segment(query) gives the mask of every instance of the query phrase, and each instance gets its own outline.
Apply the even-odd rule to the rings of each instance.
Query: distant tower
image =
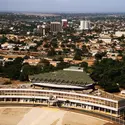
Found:
[[[53,32],[58,32],[62,31],[62,26],[60,22],[51,22],[50,27],[50,31]]]
[[[37,33],[43,36],[47,35],[46,34],[46,27],[43,23],[43,25],[38,25],[37,28]]]
[[[86,30],[90,29],[90,21],[86,20],[81,20],[80,23],[80,30]]]
[[[44,37],[46,34],[45,27],[46,29],[45,25],[42,25],[42,33]]]
[[[68,24],[68,23],[67,19],[62,19],[62,28],[67,28]]]

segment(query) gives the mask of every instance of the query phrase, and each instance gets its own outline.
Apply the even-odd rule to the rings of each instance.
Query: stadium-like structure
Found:
[[[94,83],[94,81],[85,73],[87,72],[84,72],[83,68],[71,67],[67,69],[66,69],[53,72],[46,73],[30,76],[30,80],[33,84],[34,87],[38,86],[39,87],[48,89],[65,90],[71,90],[80,91],[84,90],[91,89],[95,90]]]
[[[50,104],[59,106],[63,107],[74,108],[84,109],[88,110],[99,111],[103,113],[109,113],[107,114],[118,116],[120,111],[122,111],[125,107],[125,99],[117,97],[113,95],[100,91],[96,95],[86,94],[81,94],[69,92],[60,91],[48,90],[30,89],[16,89],[12,88],[14,89],[0,89],[0,104],[5,104],[9,103],[14,104],[12,103],[21,104],[25,104],[44,105],[50,105]]]
[[[35,76],[31,77],[31,83],[32,81],[31,87],[25,87],[23,86],[15,88],[1,88],[0,91],[0,104],[22,104],[41,105],[46,105],[50,106],[51,105],[61,107],[65,107],[78,109],[82,110],[82,109],[86,110],[90,110],[99,112],[104,113],[118,117],[120,114],[125,108],[125,99],[105,92],[101,90],[96,90],[94,87],[94,83],[93,85],[92,80],[87,80],[88,84],[80,84],[78,87],[77,77],[79,80],[79,76],[81,79],[81,73],[75,72],[75,74],[72,80],[73,86],[72,84],[68,85],[68,83],[71,83],[71,81],[67,82],[67,86],[66,84],[60,84],[62,85],[57,84],[57,82],[54,84],[53,75],[54,74],[54,80],[55,78],[55,73],[52,74],[43,74],[42,76],[39,76],[40,81],[35,82],[34,79],[39,79]],[[65,78],[60,77],[60,81],[63,81],[60,83],[64,83],[69,80],[70,75],[68,71],[69,76],[65,75]],[[59,82],[58,76],[56,74],[56,81],[58,81]],[[47,81],[47,75],[49,80],[51,77],[51,80]],[[46,82],[44,76],[44,75],[46,76]],[[44,78],[44,82],[42,81]],[[76,84],[74,84],[74,80]],[[88,89],[90,90],[92,91],[88,91]]]

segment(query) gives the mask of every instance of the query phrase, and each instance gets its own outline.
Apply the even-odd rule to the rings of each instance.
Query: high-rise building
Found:
[[[80,23],[80,28],[79,26],[80,30],[86,30],[90,29],[90,21],[86,20],[81,20]]]
[[[68,23],[67,19],[62,19],[62,28],[67,28],[68,24]]]
[[[50,31],[53,32],[58,32],[62,31],[62,26],[60,22],[51,22],[50,27]]]
[[[46,27],[43,23],[43,25],[38,25],[37,28],[37,33],[44,36],[46,35]]]
[[[42,25],[42,31],[44,37],[46,34],[46,29],[45,25]]]

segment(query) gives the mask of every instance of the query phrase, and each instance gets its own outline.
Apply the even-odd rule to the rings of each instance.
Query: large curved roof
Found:
[[[70,85],[81,85],[83,86],[87,84],[91,84],[95,82],[83,71],[84,72],[69,71],[60,70],[58,71],[46,73],[43,73],[35,75],[30,76],[30,80],[34,83],[42,83],[40,82],[47,83],[51,83],[63,85],[63,84]]]
[[[33,83],[34,86],[46,87],[51,88],[60,89],[64,89],[77,90],[82,90],[91,89],[89,88],[93,89],[93,84],[89,84],[85,86],[80,86],[66,85],[61,85],[49,83]]]

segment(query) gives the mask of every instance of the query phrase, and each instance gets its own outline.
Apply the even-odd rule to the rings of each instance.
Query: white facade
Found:
[[[86,20],[81,20],[80,23],[80,30],[86,30],[90,29],[90,21]]]
[[[111,44],[111,38],[99,38],[99,40],[101,40],[106,43],[109,44]]]
[[[104,93],[97,96],[97,95],[86,94],[82,94],[71,92],[58,91],[50,90],[32,89],[14,89],[10,88],[12,89],[0,89],[0,104],[6,103],[4,104],[11,103],[15,103],[34,104],[32,105],[39,104],[45,104],[49,106],[49,99],[51,95],[55,97],[56,97],[57,102],[61,102],[63,108],[64,107],[68,106],[68,108],[75,108],[80,107],[80,109],[84,109],[96,111],[99,111],[103,113],[108,113],[111,115],[119,116],[120,115],[119,112],[125,109],[125,99],[123,98],[117,97],[110,94],[106,94],[106,92],[104,96]]]
[[[46,34],[46,32],[45,27],[46,29],[45,25],[42,25],[43,32],[42,30],[43,36],[47,35]]]
[[[115,31],[115,36],[120,37],[123,35],[125,36],[125,31],[117,31],[116,33]]]
[[[44,36],[46,35],[46,25],[42,24],[44,25],[38,25],[37,28],[37,32]]]

